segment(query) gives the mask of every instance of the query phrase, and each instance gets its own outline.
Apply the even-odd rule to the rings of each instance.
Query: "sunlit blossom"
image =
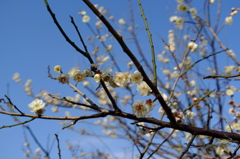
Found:
[[[225,18],[225,23],[229,25],[231,25],[233,22],[232,16],[229,16]]]
[[[30,109],[30,111],[36,114],[40,115],[44,113],[45,111],[45,102],[44,104],[43,100],[39,99],[36,99],[33,101],[28,105]]]
[[[78,70],[74,72],[73,76],[73,80],[77,82],[84,81],[86,77],[85,73],[79,70]]]
[[[82,11],[78,12],[78,14],[82,15],[86,15],[86,11]]]
[[[197,15],[197,11],[196,8],[190,8],[189,11],[192,15]]]
[[[188,48],[189,48],[191,52],[196,52],[197,50],[198,44],[194,43],[196,42],[190,41],[188,44]]]
[[[101,75],[99,74],[95,74],[94,77],[95,82],[98,82],[96,83],[100,82],[101,78]]]
[[[129,84],[130,80],[130,72],[115,72],[114,77],[113,75],[113,80],[117,85],[121,87],[125,87],[128,82]]]
[[[58,73],[61,73],[61,66],[60,65],[56,65],[54,68],[54,71]]]
[[[186,4],[182,3],[178,4],[177,8],[179,11],[183,11],[184,12],[188,11],[188,6]]]
[[[121,24],[123,25],[127,23],[125,21],[122,17],[120,20],[119,18],[119,22],[118,20],[119,24]]]
[[[136,101],[132,104],[132,110],[134,114],[138,117],[142,117],[146,116],[149,110],[147,104],[146,106],[145,102],[138,100]]]
[[[82,22],[87,23],[90,21],[90,17],[88,15],[84,15],[82,18]]]
[[[69,80],[69,75],[67,74],[61,74],[57,76],[58,81],[63,84],[67,83]]]
[[[131,81],[136,84],[140,84],[142,82],[143,78],[140,72],[139,71],[135,71],[131,76]]]
[[[142,81],[137,87],[137,89],[140,93],[141,96],[146,96],[150,95],[152,91],[150,87],[149,87],[145,81]]]

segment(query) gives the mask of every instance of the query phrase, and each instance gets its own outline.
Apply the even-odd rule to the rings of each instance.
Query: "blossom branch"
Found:
[[[109,115],[116,116],[133,120],[141,122],[151,123],[152,124],[158,125],[162,127],[171,128],[182,131],[188,132],[192,134],[199,135],[211,136],[212,137],[230,140],[230,141],[239,143],[240,139],[240,134],[231,132],[226,132],[214,130],[207,130],[204,128],[200,128],[182,124],[174,125],[173,126],[171,122],[166,122],[153,118],[145,117],[141,118],[137,118],[135,115],[131,114],[125,112],[119,113],[115,111],[108,111],[97,113],[98,114],[80,116],[74,117],[60,117],[46,116],[42,115],[42,116],[26,114],[13,113],[4,111],[0,111],[0,114],[4,114],[14,116],[28,117],[35,118],[43,119],[56,120],[74,120],[78,121],[79,120],[96,118],[108,116]]]
[[[143,75],[144,80],[149,86],[152,90],[154,94],[162,106],[166,113],[169,119],[173,125],[177,125],[176,121],[171,111],[171,110],[166,103],[157,88],[148,77],[144,70],[142,66],[134,55],[130,50],[125,43],[122,38],[116,31],[112,26],[106,19],[94,6],[91,2],[87,0],[83,0],[85,3],[105,25],[112,34],[116,39],[122,48],[123,50],[129,57],[133,62],[137,68],[140,73],[141,71],[142,77]]]

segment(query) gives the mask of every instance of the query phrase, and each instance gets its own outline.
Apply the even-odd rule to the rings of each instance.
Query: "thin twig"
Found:
[[[49,5],[47,0],[44,0],[46,6],[48,11],[50,14],[53,20],[57,27],[68,43],[76,49],[76,51],[77,51],[87,58],[89,58],[87,59],[91,62],[89,63],[94,63],[90,56],[87,52],[85,52],[82,50],[72,41],[70,39],[64,31],[61,26],[58,22],[58,21],[55,16],[55,15],[52,11]]]
[[[0,129],[4,128],[8,128],[20,125],[23,125],[34,120],[35,119],[37,118],[30,118],[32,119],[22,122],[20,122],[16,124],[4,126],[0,127]]]
[[[197,135],[192,135],[192,137],[187,146],[185,150],[184,150],[179,158],[180,159],[184,156],[184,154],[188,151],[194,140],[196,136]]]
[[[152,35],[149,28],[148,24],[147,19],[145,16],[143,8],[140,0],[138,0],[138,2],[141,13],[142,18],[143,18],[146,30],[146,31],[148,35],[149,42],[151,47],[152,59],[153,75],[154,80],[153,84],[154,83],[156,87],[157,85],[157,74],[156,67],[157,69],[155,57],[154,45],[152,39]]]
[[[56,134],[55,134],[57,142],[58,152],[59,159],[61,159],[61,151],[59,141],[58,135]]]

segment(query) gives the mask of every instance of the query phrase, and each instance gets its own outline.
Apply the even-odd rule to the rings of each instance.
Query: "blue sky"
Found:
[[[65,85],[62,85],[57,82],[52,80],[47,77],[47,68],[49,64],[52,68],[56,65],[60,64],[65,72],[74,66],[79,66],[84,69],[88,68],[89,63],[68,44],[57,29],[46,8],[43,1],[34,1],[26,0],[22,1],[2,0],[0,7],[0,76],[1,80],[0,85],[0,98],[4,98],[4,94],[8,94],[14,104],[16,104],[23,112],[30,113],[27,105],[34,99],[24,94],[23,89],[11,79],[14,73],[20,73],[23,85],[27,79],[33,79],[33,90],[36,94],[45,89],[52,93],[60,92],[62,96],[74,95],[71,89]],[[168,30],[174,26],[169,23],[169,17],[173,15],[176,10],[177,3],[173,0],[169,1],[162,1],[154,0],[150,2],[146,0],[141,0],[152,32],[156,50],[160,52],[164,46],[159,37],[167,39]],[[57,1],[49,0],[49,4],[56,15],[60,23],[66,32],[76,43],[79,47],[81,45],[70,21],[69,15],[73,16],[81,32],[84,39],[93,35],[85,24],[81,22],[81,16],[77,14],[79,11],[86,10],[91,19],[90,25],[95,25],[95,17],[82,1],[73,0],[71,1]],[[47,138],[50,137],[50,143],[54,138],[54,133],[58,133],[61,141],[62,152],[63,158],[70,158],[70,153],[66,149],[66,141],[75,142],[79,142],[83,147],[83,143],[87,143],[89,149],[92,144],[97,145],[102,143],[97,138],[92,141],[87,140],[76,133],[66,130],[62,131],[58,121],[49,121],[38,119],[29,124],[29,125],[43,145],[47,145]],[[24,141],[22,126],[0,129],[0,148],[1,157],[6,159],[17,158],[24,158],[22,149]],[[238,38],[240,35],[239,29],[240,25],[240,18],[238,14],[234,18],[233,26],[225,26],[223,32],[219,35],[225,45],[239,55],[239,42]],[[120,1],[112,0],[113,1],[93,0],[93,4],[97,3],[105,8],[109,9],[109,13],[114,15],[116,20],[123,18],[129,21],[129,12],[128,1],[124,0]],[[223,3],[220,23],[224,22],[225,17],[229,14],[232,7],[240,7],[238,0],[223,0]],[[129,61],[119,47],[115,42],[109,41],[108,44],[112,44],[115,48],[113,53],[120,60],[125,59]],[[144,29],[138,34],[140,41],[144,50],[150,50]],[[5,115],[0,115],[0,126],[14,124],[13,118]],[[137,23],[143,27],[137,3],[132,1]],[[53,159],[57,157],[56,143],[51,154]],[[202,8],[196,0],[192,6],[198,6],[198,12],[201,13]],[[106,141],[108,144],[112,146],[113,139]],[[32,144],[33,142],[32,138],[28,134],[28,138]],[[33,151],[38,147],[34,144],[32,145]],[[122,153],[113,148],[113,152]],[[91,126],[92,131],[96,130],[94,126]],[[64,116],[64,110],[59,114]],[[213,11],[216,11],[215,6],[213,6]],[[93,49],[89,46],[90,53]],[[114,24],[115,28],[120,26]],[[126,147],[120,144],[119,147]],[[21,120],[26,120],[26,118],[21,118]],[[231,64],[231,62],[225,61],[227,63]],[[5,108],[4,104],[0,104]]]

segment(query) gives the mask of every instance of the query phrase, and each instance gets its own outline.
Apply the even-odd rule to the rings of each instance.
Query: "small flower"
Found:
[[[209,0],[210,5],[211,4],[214,4],[215,2],[215,0]]]
[[[235,109],[234,108],[230,108],[229,110],[229,114],[230,114],[234,115],[235,113]]]
[[[102,78],[105,82],[109,82],[111,78],[110,74],[112,71],[112,69],[110,68],[106,68],[108,69],[104,69],[102,73]]]
[[[91,70],[90,69],[86,69],[85,71],[84,69],[84,72],[87,78],[88,77],[92,77],[93,75]]]
[[[114,77],[113,75],[113,80],[117,85],[121,87],[125,87],[128,82],[129,84],[130,80],[130,72],[115,72]]]
[[[139,100],[135,101],[132,105],[132,110],[137,117],[144,117],[149,111],[149,110],[146,104],[145,103],[145,102]]]
[[[20,78],[20,74],[19,73],[15,73],[12,78],[14,80],[16,80],[14,81],[18,83],[22,80]]]
[[[45,107],[44,109],[45,105],[46,104],[42,101],[44,100],[39,99],[36,99],[28,105],[30,107],[30,111],[36,114],[40,115],[44,113],[45,111]]]
[[[61,73],[61,66],[60,65],[56,65],[54,68],[54,71],[58,73]]]
[[[99,83],[101,79],[101,75],[99,74],[95,74],[94,77],[95,82]]]
[[[106,49],[106,52],[110,52],[112,49],[112,45],[108,45]]]
[[[119,22],[118,20],[119,24],[121,24],[123,25],[127,23],[125,21],[122,17],[120,20],[119,18]]]
[[[78,70],[74,72],[73,76],[73,80],[77,82],[84,81],[86,77],[85,73],[79,70]]]
[[[196,8],[190,8],[189,11],[192,15],[197,15],[197,11]]]
[[[146,100],[145,102],[148,107],[149,111],[153,110],[155,106],[155,103],[150,99]]]
[[[170,22],[172,22],[176,21],[178,17],[176,16],[171,16],[169,19]]]
[[[176,0],[178,4],[179,3],[183,3],[183,0]]]
[[[195,113],[191,111],[187,110],[186,113],[185,117],[187,118],[191,118],[190,119],[194,117],[195,115]]]
[[[196,52],[197,50],[198,44],[194,43],[196,42],[190,41],[188,44],[188,48],[189,48],[191,52]]]
[[[72,67],[68,73],[69,77],[73,77],[75,73],[76,72],[80,70],[80,68],[78,67],[73,67],[73,69]]]
[[[177,8],[179,11],[183,11],[184,12],[188,11],[188,6],[186,4],[182,3],[178,4]]]
[[[225,23],[229,25],[231,25],[233,22],[232,16],[229,16],[225,18]]]
[[[140,72],[139,71],[135,71],[132,75],[131,77],[131,81],[136,84],[140,84],[142,82],[143,78]]]
[[[78,14],[82,15],[86,15],[86,11],[82,11],[78,12]]]
[[[58,81],[63,84],[67,83],[69,80],[69,75],[67,74],[61,74],[57,76]]]
[[[226,91],[226,95],[231,96],[235,95],[234,94],[234,91],[231,89],[227,89]]]
[[[90,17],[88,15],[84,15],[82,18],[82,22],[87,23],[90,21]]]
[[[152,91],[150,87],[149,87],[145,81],[142,81],[137,87],[137,89],[140,93],[141,96],[146,96],[150,95]]]

